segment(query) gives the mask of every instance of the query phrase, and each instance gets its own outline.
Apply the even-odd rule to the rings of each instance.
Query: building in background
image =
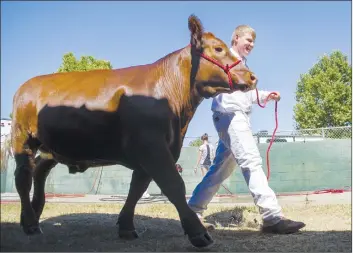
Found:
[[[1,145],[5,139],[6,136],[10,134],[11,130],[11,126],[12,120],[9,118],[1,118]]]

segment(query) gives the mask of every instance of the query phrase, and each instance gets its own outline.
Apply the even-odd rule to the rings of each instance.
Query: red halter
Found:
[[[230,65],[226,64],[225,66],[220,63],[216,60],[210,57],[209,57],[203,53],[199,53],[201,57],[202,57],[207,60],[213,63],[219,67],[224,70],[224,72],[228,75],[228,79],[229,85],[231,89],[235,89],[234,88],[231,76],[230,70],[241,62],[241,60],[239,60],[234,63]]]

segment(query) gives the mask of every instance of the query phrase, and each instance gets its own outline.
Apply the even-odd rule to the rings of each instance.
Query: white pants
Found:
[[[268,184],[267,179],[262,167],[262,160],[250,127],[249,117],[245,114],[241,112],[229,114],[224,114],[215,112],[213,115],[213,121],[220,138],[216,151],[216,156],[208,172],[200,183],[196,187],[191,198],[188,203],[192,210],[201,215],[207,206],[219,189],[223,181],[229,177],[235,168],[236,164],[242,169],[242,173],[256,205],[258,206],[264,222],[264,226],[274,225],[281,220],[282,213],[275,194]]]

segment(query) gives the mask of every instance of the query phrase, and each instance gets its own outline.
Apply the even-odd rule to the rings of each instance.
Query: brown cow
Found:
[[[66,164],[69,168],[70,173],[83,172],[90,167],[118,164],[125,166],[133,171],[129,192],[126,202],[120,213],[118,221],[120,237],[130,239],[137,237],[133,222],[135,207],[138,201],[153,179],[176,208],[179,214],[182,226],[192,244],[197,247],[202,247],[212,244],[212,239],[194,212],[188,207],[185,196],[185,184],[174,166],[179,157],[184,137],[189,123],[202,100],[224,92],[238,90],[254,89],[257,82],[256,78],[229,50],[226,44],[211,33],[204,33],[202,25],[196,16],[190,15],[188,25],[191,32],[191,44],[168,55],[151,64],[112,70],[98,70],[83,72],[58,73],[34,77],[22,85],[15,94],[13,104],[12,147],[16,163],[15,182],[21,201],[21,219],[20,224],[26,234],[40,234],[39,220],[45,203],[45,181],[51,169],[58,163]],[[29,196],[32,180],[34,180],[34,195],[31,203]],[[48,155],[34,158],[38,150]]]

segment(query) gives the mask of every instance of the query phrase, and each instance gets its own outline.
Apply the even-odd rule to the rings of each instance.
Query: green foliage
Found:
[[[12,119],[12,113],[9,114],[10,119]]]
[[[58,72],[63,72],[82,71],[86,71],[98,69],[112,69],[112,64],[108,61],[95,59],[94,57],[90,56],[82,56],[78,61],[72,52],[71,54],[71,52],[64,55],[63,58],[62,64],[58,70]]]
[[[335,51],[329,55],[326,55],[320,58],[318,62],[306,73],[300,76],[300,80],[297,84],[296,97],[296,104],[294,108],[294,118],[297,129],[313,128],[332,127],[351,125],[352,121],[351,119],[352,111],[352,81],[351,77],[352,71],[346,56],[339,51]]]
[[[189,145],[189,146],[198,147],[202,145],[203,143],[203,141],[202,140],[198,138],[199,139],[196,139],[190,142]]]

